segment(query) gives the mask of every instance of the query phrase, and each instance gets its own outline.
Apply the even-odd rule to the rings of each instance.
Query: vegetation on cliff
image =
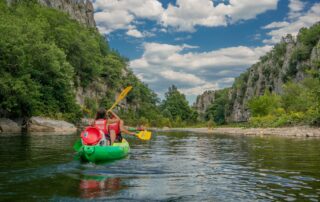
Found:
[[[143,124],[157,126],[180,126],[195,121],[197,117],[196,112],[189,107],[184,95],[179,92],[175,86],[171,87],[166,95],[166,99],[161,103],[156,94],[137,78],[131,70],[127,68],[127,59],[121,56],[117,52],[110,49],[105,39],[93,28],[88,28],[72,19],[65,13],[39,5],[36,1],[17,1],[9,7],[4,0],[0,0],[0,110],[0,117],[18,118],[19,117],[44,116],[59,119],[64,119],[75,122],[83,117],[93,118],[98,107],[109,108],[113,103],[117,94],[126,86],[132,85],[133,89],[127,96],[123,105],[117,108],[120,115],[129,124]],[[82,94],[85,98],[83,105],[76,101],[76,94],[79,89],[89,89],[92,94],[102,94],[98,96],[89,96]]]
[[[228,93],[229,89],[222,89],[224,90],[219,90],[215,92],[215,99],[213,103],[209,106],[205,113],[205,121],[212,121],[216,124],[220,124],[218,125],[225,124],[226,122],[226,116],[225,112],[228,106]]]
[[[309,124],[310,125],[320,125],[320,80],[318,75],[305,79],[299,83],[288,82],[284,87],[284,93],[280,95],[272,94],[268,91],[262,96],[252,98],[249,102],[249,108],[252,114],[251,118],[249,120],[250,125],[256,127],[273,127],[304,124],[303,125]]]
[[[97,109],[102,106],[107,108],[112,105],[117,94],[126,86],[132,85],[133,89],[125,100],[125,106],[118,107],[119,114],[130,124],[146,124],[156,126],[182,126],[198,124],[198,113],[188,105],[185,97],[175,86],[171,86],[165,95],[165,99],[161,103],[155,93],[150,90],[147,85],[141,82],[127,66],[127,59],[109,47],[104,37],[100,35],[95,28],[88,28],[74,20],[65,13],[39,5],[36,0],[28,1],[20,1],[8,6],[4,0],[0,1],[0,117],[16,118],[21,117],[29,117],[38,115],[67,120],[76,121],[84,116],[93,117]],[[320,125],[320,66],[319,55],[320,23],[311,27],[301,29],[296,41],[290,35],[277,45],[256,64],[238,77],[231,88],[216,91],[214,95],[214,102],[209,105],[203,115],[205,121],[220,124],[229,123],[233,121],[248,121],[253,126],[277,126],[297,124]],[[78,96],[84,97],[83,103],[78,100]],[[84,94],[89,89],[90,93]]]
[[[316,24],[309,28],[302,28],[297,38],[298,48],[294,50],[290,58],[290,62],[288,74],[285,78],[286,83],[283,87],[283,93],[277,95],[270,93],[266,88],[266,92],[263,96],[257,97],[259,96],[253,97],[248,104],[252,117],[248,120],[251,125],[259,127],[264,126],[271,126],[275,127],[279,126],[288,125],[307,124],[320,126],[320,59],[313,60],[309,63],[303,64],[303,71],[306,77],[299,82],[294,82],[293,80],[298,70],[297,68],[298,64],[309,59],[313,48],[316,47],[316,50],[320,50],[319,44],[320,34],[320,24]]]
[[[302,28],[299,33],[295,41],[290,34],[278,44],[268,53],[265,56],[261,57],[259,62],[237,77],[231,89],[226,93],[221,93],[225,91],[217,91],[217,94],[224,95],[217,98],[210,106],[207,111],[207,120],[212,120],[219,124],[243,121],[249,121],[247,126],[260,127],[275,127],[280,126],[306,124],[320,126],[320,58],[320,24],[318,23],[309,28]]]
[[[104,38],[93,28],[88,28],[71,19],[68,15],[59,11],[41,6],[35,1],[21,2],[8,6],[4,0],[0,0],[0,90],[0,116],[13,118],[39,115],[75,121],[83,116],[83,113],[90,116],[94,114],[96,109],[100,106],[108,107],[114,102],[115,94],[128,85],[134,85],[133,90],[127,98],[127,110],[123,114],[132,118],[132,123],[140,117],[154,120],[154,114],[159,114],[155,106],[158,100],[155,94],[132,73],[127,67],[127,60],[114,51],[110,49]],[[80,106],[76,101],[75,94],[78,88],[85,88],[96,81],[109,87],[102,99],[94,100],[88,96],[85,101],[84,106]]]

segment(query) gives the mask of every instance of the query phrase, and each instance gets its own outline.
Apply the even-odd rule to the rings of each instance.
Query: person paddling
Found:
[[[97,111],[96,116],[93,125],[95,127],[100,130],[104,133],[105,137],[109,142],[110,145],[110,138],[108,128],[108,124],[112,124],[117,122],[120,120],[114,119],[108,119],[107,116],[107,111],[103,108],[101,108]]]
[[[122,142],[122,136],[121,134],[122,132],[129,135],[135,135],[135,133],[127,130],[124,125],[124,121],[120,119],[118,115],[112,111],[107,111],[108,114],[110,114],[110,116],[108,120],[107,125],[108,130],[110,139],[110,145],[112,145],[115,141]]]

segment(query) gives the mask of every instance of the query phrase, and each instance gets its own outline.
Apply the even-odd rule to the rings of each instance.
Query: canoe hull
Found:
[[[83,161],[96,162],[106,161],[111,160],[120,159],[128,155],[130,148],[128,143],[124,138],[121,143],[115,143],[111,146],[90,146],[84,145],[80,148],[79,152],[80,156]]]

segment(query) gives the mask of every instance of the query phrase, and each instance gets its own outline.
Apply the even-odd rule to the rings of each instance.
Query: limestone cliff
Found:
[[[69,14],[71,18],[76,20],[83,24],[87,25],[89,27],[95,27],[94,14],[94,10],[92,2],[88,0],[38,0],[40,3],[49,7],[55,8],[63,11]]]
[[[299,82],[305,78],[310,70],[315,70],[319,71],[320,67],[320,36],[319,32],[320,22],[311,27],[312,31],[307,31],[305,28],[301,30],[297,38],[295,38],[290,35],[285,36],[280,43],[276,44],[272,50],[264,56],[260,58],[260,61],[249,68],[237,78],[228,93],[228,103],[226,103],[225,115],[228,122],[240,122],[247,121],[251,115],[247,105],[248,101],[255,96],[263,95],[266,90],[280,95],[283,91],[283,86],[287,81]],[[200,114],[204,112],[211,105],[210,100],[214,103],[215,99],[209,98],[208,92],[206,92],[198,97],[196,102],[194,105]]]
[[[227,118],[229,122],[238,122],[247,121],[250,115],[247,105],[248,102],[252,97],[262,95],[267,90],[268,90],[277,94],[281,94],[283,90],[283,84],[290,80],[294,82],[298,82],[304,79],[307,75],[308,70],[314,70],[318,68],[316,64],[320,61],[320,41],[318,40],[315,44],[310,47],[295,39],[290,35],[288,35],[278,44],[274,46],[273,50],[263,57],[260,58],[260,61],[252,66],[245,72],[236,79],[229,93],[229,108],[227,112],[228,117]]]
[[[196,102],[193,105],[194,109],[199,113],[201,119],[203,117],[206,111],[210,105],[214,102],[215,98],[215,91],[206,91],[202,94],[197,96]]]
[[[76,20],[81,23],[89,27],[91,27],[95,28],[96,24],[95,25],[94,14],[94,10],[92,2],[89,0],[37,0],[40,4],[63,11],[69,14],[71,18]],[[7,0],[7,4],[11,4],[15,2],[18,2],[18,0]]]

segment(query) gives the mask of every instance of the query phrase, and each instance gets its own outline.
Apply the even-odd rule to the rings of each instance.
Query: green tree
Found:
[[[165,94],[165,98],[162,103],[161,105],[161,109],[164,113],[164,115],[166,115],[170,114],[171,116],[170,118],[173,120],[180,119],[183,121],[187,121],[192,119],[195,117],[192,110],[188,104],[188,102],[186,99],[185,95],[179,92],[176,86],[172,85]]]
[[[205,113],[205,117],[206,121],[212,120],[215,123],[220,125],[225,123],[226,121],[226,117],[225,117],[228,100],[228,89],[222,89],[224,90],[216,91],[215,96],[214,102],[212,103],[206,111]]]
[[[264,94],[265,95],[254,97],[248,101],[248,106],[252,116],[256,117],[257,116],[265,116],[271,113],[276,109],[280,107],[280,98],[278,95],[272,94],[267,90],[266,90]]]

